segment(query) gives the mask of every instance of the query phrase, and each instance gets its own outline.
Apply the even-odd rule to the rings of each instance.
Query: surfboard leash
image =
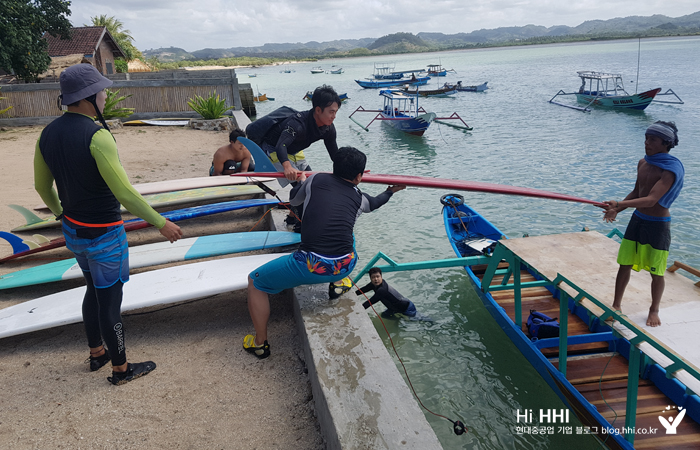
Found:
[[[283,202],[276,193],[276,192],[262,182],[251,177],[250,180],[256,185],[268,194],[276,198],[280,203],[280,205],[284,206],[289,212],[295,218],[301,223],[301,218],[299,218],[293,210],[287,206],[290,202]]]
[[[376,316],[378,317],[388,337],[395,354],[402,366],[411,390],[421,406],[423,408],[431,414],[438,417],[445,419],[453,424],[453,430],[456,435],[462,435],[468,431],[463,422],[456,420],[454,421],[443,415],[434,412],[425,406],[418,395],[411,381],[406,367],[403,361],[399,355],[389,332],[380,314],[377,313],[371,301],[363,291],[353,282],[353,286],[365,297]]]

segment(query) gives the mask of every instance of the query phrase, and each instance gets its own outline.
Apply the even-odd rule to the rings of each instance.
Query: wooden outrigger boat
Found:
[[[437,89],[429,90],[421,90],[416,87],[416,89],[412,90],[405,86],[401,91],[412,95],[416,94],[425,97],[447,97],[453,95],[457,93],[457,89],[454,85],[450,85],[446,84],[442,87]]]
[[[660,93],[661,88],[652,89],[638,94],[630,94],[625,90],[621,75],[591,71],[578,71],[578,76],[582,79],[582,84],[577,92],[566,93],[562,89],[552,97],[549,102],[557,105],[588,112],[592,106],[626,110],[644,110],[653,100],[659,103],[678,104],[684,103],[670,88],[664,93]],[[586,103],[585,107],[566,104],[554,101],[558,96],[575,95],[579,103]],[[678,101],[654,100],[659,96],[674,96]]]
[[[502,232],[463,202],[459,195],[447,195],[442,198],[445,228],[454,251],[462,259],[469,278],[482,302],[501,328],[580,422],[609,449],[700,449],[700,401],[696,393],[700,387],[700,351],[696,348],[697,322],[700,317],[700,289],[689,279],[674,273],[675,264],[665,274],[666,288],[662,310],[665,325],[653,329],[637,323],[645,323],[649,304],[649,279],[643,274],[633,273],[627,290],[624,315],[610,307],[615,282],[617,245],[614,240],[595,232],[585,232],[507,240]],[[539,339],[529,337],[522,317],[533,309],[560,320],[559,337]],[[532,420],[524,425],[553,425],[540,422],[535,411]],[[611,329],[605,322],[609,317],[616,320]]]
[[[404,77],[404,73],[394,71],[395,65],[390,64],[386,63],[374,63],[374,72],[371,78],[378,80],[393,80],[400,79]]]
[[[430,64],[425,71],[430,76],[438,77],[442,77],[446,76],[448,72],[456,72],[452,69],[448,70],[443,68],[440,64]]]
[[[457,81],[456,85],[445,83],[445,86],[452,86],[456,87],[457,91],[466,92],[482,92],[488,89],[487,82],[485,82],[479,85],[462,85],[462,81]]]
[[[423,85],[427,84],[430,79],[428,76],[424,77],[417,77],[413,76],[410,78],[390,79],[382,80],[374,80],[370,79],[364,80],[354,80],[359,85],[364,88],[381,88],[392,87],[402,85]]]
[[[307,91],[307,92],[303,98],[303,100],[306,100],[311,101],[313,96],[313,92],[311,91]],[[342,94],[339,94],[339,97],[342,103],[348,100],[349,98],[346,92]]]
[[[405,93],[400,91],[382,90],[379,95],[383,98],[384,104],[382,110],[368,110],[360,106],[348,117],[352,120],[366,131],[369,131],[368,127],[375,121],[381,121],[392,127],[410,134],[422,136],[433,121],[439,121],[465,130],[472,130],[456,112],[448,117],[437,117],[437,114],[433,112],[428,112],[418,105],[418,95]],[[367,112],[376,113],[375,117],[365,126],[353,118],[353,115],[359,112]],[[449,123],[443,122],[445,120],[453,120],[460,121],[462,125],[454,125]]]

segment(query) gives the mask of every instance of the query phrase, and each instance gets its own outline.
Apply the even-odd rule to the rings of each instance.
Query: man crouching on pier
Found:
[[[283,290],[306,284],[328,283],[343,279],[351,273],[357,261],[353,231],[355,222],[360,213],[373,211],[388,202],[392,195],[407,186],[390,186],[375,198],[361,192],[357,186],[361,182],[366,163],[366,155],[352,147],[343,147],[338,150],[333,160],[333,174],[316,173],[307,179],[302,171],[298,183],[290,193],[290,203],[294,206],[304,205],[301,227],[301,245],[296,252],[272,261],[258,268],[249,274],[248,295],[248,307],[256,334],[244,336],[243,348],[261,359],[270,356],[270,347],[267,340],[267,325],[270,314],[269,294],[279,293]]]

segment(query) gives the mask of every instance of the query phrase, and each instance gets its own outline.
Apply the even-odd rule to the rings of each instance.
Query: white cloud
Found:
[[[370,37],[377,38],[384,35],[399,32],[439,32],[450,34],[488,28],[519,26],[530,24],[546,26],[561,25],[575,26],[587,20],[604,20],[632,15],[646,16],[657,14],[677,17],[695,12],[699,9],[695,0],[677,0],[671,5],[655,0],[614,0],[606,2],[598,0],[572,3],[550,0],[477,0],[466,2],[459,0],[437,0],[428,2],[419,0],[356,0],[352,2],[337,0],[260,0],[250,1],[130,0],[73,0],[71,20],[75,27],[90,23],[90,17],[104,14],[118,18],[131,33],[139,49],[175,46],[190,51],[206,48],[227,48],[239,46],[257,46],[269,43],[324,41]]]

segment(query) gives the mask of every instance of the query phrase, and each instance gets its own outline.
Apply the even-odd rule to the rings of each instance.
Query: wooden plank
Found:
[[[615,241],[595,232],[581,232],[504,240],[499,242],[552,281],[559,273],[608,306],[612,305],[617,267],[616,256],[619,246]],[[648,339],[655,341],[677,355],[696,370],[700,367],[700,347],[696,343],[700,341],[700,288],[694,286],[692,280],[672,272],[665,274],[665,288],[660,315],[664,325],[654,328],[645,326],[650,302],[650,279],[648,274],[633,272],[623,300],[623,310],[638,331],[631,334],[642,333]],[[648,346],[644,351],[657,361],[663,358],[659,352]],[[601,310],[585,299],[582,303],[594,314],[600,316]],[[576,294],[571,288],[565,287],[569,294]],[[697,384],[685,379],[684,384]]]

